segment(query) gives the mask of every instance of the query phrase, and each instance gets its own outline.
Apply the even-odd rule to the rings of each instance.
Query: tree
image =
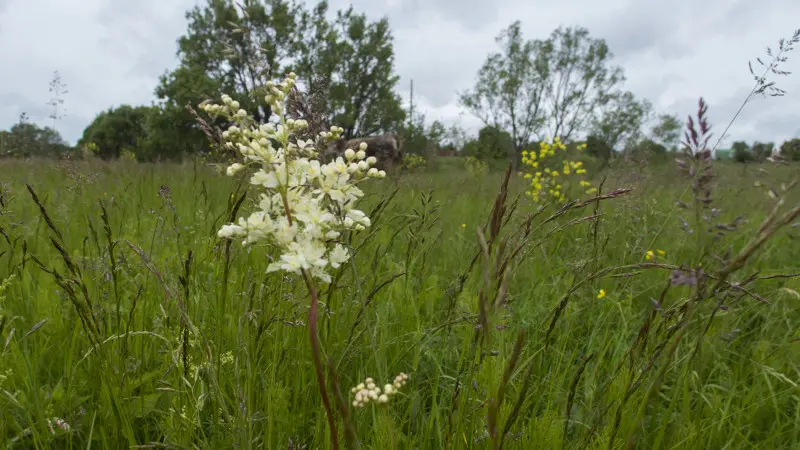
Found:
[[[592,126],[593,136],[604,141],[608,147],[613,149],[619,147],[624,149],[641,137],[642,127],[651,114],[652,106],[648,99],[638,100],[632,92],[627,91],[614,94],[601,116],[596,117]]]
[[[553,31],[541,47],[543,52],[542,58],[550,63],[546,93],[550,136],[558,136],[564,141],[568,141],[576,131],[581,130],[595,119],[595,115],[614,98],[610,95],[624,80],[622,68],[607,66],[613,56],[604,40],[591,37],[587,29],[582,27],[560,27]]]
[[[663,145],[648,138],[643,138],[632,143],[624,152],[626,157],[634,161],[639,162],[645,161],[646,162],[663,163],[667,161],[667,153],[668,149]]]
[[[597,119],[597,115],[612,99],[611,94],[624,79],[621,69],[607,65],[612,56],[604,40],[591,38],[587,29],[579,27],[567,28],[559,27],[545,40],[523,41],[520,21],[515,21],[495,38],[503,50],[489,55],[479,71],[475,88],[460,95],[461,104],[486,124],[505,130],[511,135],[517,153],[535,136],[540,137],[541,129],[547,129],[551,138],[557,136],[566,141]],[[509,154],[515,163],[517,155]]]
[[[71,148],[58,132],[52,128],[48,127],[43,128],[33,123],[29,123],[27,115],[24,113],[20,115],[19,122],[11,127],[9,131],[4,134],[3,152],[5,155],[23,157],[53,157],[58,158],[63,154],[69,152]]]
[[[186,109],[187,105],[194,107],[206,100],[219,98],[223,92],[228,94],[255,118],[264,123],[272,113],[263,100],[265,83],[283,75],[289,68],[289,59],[295,54],[304,31],[298,18],[302,8],[295,0],[246,0],[239,8],[235,0],[207,0],[205,5],[194,7],[185,14],[188,21],[187,33],[178,39],[179,66],[161,77],[155,92],[159,100],[159,110],[153,110],[149,118],[152,133],[144,143],[148,158],[166,157],[173,160],[184,154],[197,153],[208,148],[206,138],[200,129],[194,116]]]
[[[489,55],[479,71],[475,87],[460,94],[460,104],[481,120],[486,127],[503,130],[510,134],[512,145],[508,150],[507,156],[516,166],[518,153],[542,128],[544,121],[544,101],[549,77],[548,64],[542,41],[523,41],[520,21],[515,21],[496,37],[496,42],[502,47],[502,52],[497,52]]]
[[[658,123],[652,127],[651,134],[653,139],[671,151],[676,151],[680,140],[680,131],[682,127],[682,124],[677,115],[662,114],[658,118]]]
[[[742,163],[748,162],[754,160],[754,157],[749,146],[746,142],[742,141],[737,141],[732,144],[733,156],[734,161]]]
[[[330,92],[332,123],[344,129],[344,137],[348,139],[360,136],[366,136],[395,129],[405,120],[406,114],[402,107],[400,98],[394,91],[399,78],[394,72],[394,62],[393,39],[387,17],[371,23],[364,14],[355,14],[352,6],[346,10],[338,12],[335,24],[336,33],[326,35],[336,40],[330,46],[313,49],[309,47],[308,51],[323,53],[316,58],[324,68],[328,64],[334,64],[331,76]],[[334,57],[323,56],[327,48],[333,48]]]
[[[481,160],[485,161],[504,158],[514,149],[514,140],[510,133],[496,127],[490,126],[485,126],[479,132],[477,139],[468,143],[465,147],[465,152],[469,156],[473,156]]]
[[[613,153],[613,148],[607,143],[605,139],[593,135],[589,135],[586,140],[586,149],[587,153],[603,161],[605,165],[611,157]]]
[[[141,153],[141,147],[144,140],[147,136],[147,120],[152,108],[144,106],[134,107],[127,105],[123,105],[116,108],[111,108],[97,115],[93,122],[86,128],[78,142],[79,146],[94,143],[97,147],[97,155],[103,159],[118,158],[123,150],[130,150],[137,154],[137,158]]]
[[[754,142],[751,149],[754,157],[757,161],[763,161],[770,157],[775,146],[775,144],[771,142],[768,143]]]
[[[788,140],[783,143],[780,148],[780,153],[782,157],[788,160],[793,161],[800,161],[800,138],[793,138],[795,139]]]

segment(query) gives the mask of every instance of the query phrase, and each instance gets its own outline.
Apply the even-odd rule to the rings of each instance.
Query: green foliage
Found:
[[[670,151],[676,151],[680,142],[680,135],[682,127],[683,126],[677,115],[662,114],[658,118],[658,123],[652,127],[651,134],[654,140],[665,147]]]
[[[649,138],[644,138],[628,146],[628,148],[623,152],[625,156],[639,162],[645,161],[649,163],[666,163],[669,159],[667,154],[668,150],[665,146]]]
[[[473,156],[467,156],[464,160],[464,164],[468,172],[474,176],[481,176],[486,174],[489,170],[489,166],[487,162],[479,159]]]
[[[788,140],[783,143],[780,148],[780,153],[783,158],[792,161],[800,161],[800,138],[793,138],[795,139]]]
[[[401,137],[403,152],[418,155],[432,156],[440,150],[444,139],[446,135],[446,131],[442,123],[438,121],[434,121],[430,125],[426,125],[425,115],[421,114],[415,115],[413,123],[407,122],[398,125],[398,133]]]
[[[34,157],[57,158],[68,155],[73,150],[57,131],[49,127],[41,127],[27,121],[27,116],[23,114],[18,123],[13,125],[9,131],[0,131],[0,157],[6,156],[17,157]]]
[[[761,161],[765,160],[771,156],[775,145],[773,142],[763,143],[757,141],[753,143],[751,150],[756,160]]]
[[[613,149],[620,147],[624,149],[641,137],[642,127],[651,114],[652,106],[648,100],[638,100],[631,91],[610,94],[610,99],[601,116],[595,117],[592,126],[592,135],[600,139]]]
[[[337,33],[330,36],[336,40],[328,43],[333,50],[333,56],[322,55],[318,58],[336,61],[331,74],[330,98],[331,124],[344,128],[344,135],[347,139],[395,130],[405,119],[406,115],[395,89],[399,78],[394,72],[394,62],[393,39],[387,17],[370,23],[365,14],[356,14],[351,6],[347,11],[338,11],[334,29]],[[326,47],[309,47],[312,52],[324,52]]]
[[[603,161],[608,161],[611,157],[614,151],[612,147],[603,139],[594,135],[588,135],[586,142],[586,153],[594,157]]]
[[[419,155],[414,154],[410,153],[403,154],[402,165],[403,169],[407,170],[412,171],[419,169],[423,169],[427,166],[427,162],[425,158]]]
[[[112,108],[99,114],[94,120],[84,131],[78,142],[79,147],[93,142],[97,149],[95,155],[104,159],[118,158],[124,149],[135,153],[140,147],[147,134],[147,120],[152,108],[143,106],[133,107],[125,104],[116,108]]]
[[[464,151],[466,156],[473,156],[480,160],[487,161],[505,158],[510,154],[514,155],[514,144],[513,137],[507,132],[492,126],[485,126],[479,131],[478,138],[467,143]]]
[[[538,207],[514,200],[528,184],[513,176],[507,192],[517,211],[498,233],[486,257],[476,235],[490,220],[501,179],[495,172],[478,178],[462,170],[408,175],[368,232],[352,236],[356,258],[336,275],[335,289],[321,295],[320,330],[346,405],[353,399],[350,389],[369,376],[383,383],[401,371],[411,375],[401,394],[386,408],[349,410],[361,448],[482,448],[488,446],[487,415],[490,407],[476,408],[497,398],[503,385],[505,401],[497,408],[498,435],[510,423],[504,448],[791,448],[799,438],[795,411],[798,350],[797,278],[780,277],[741,286],[769,304],[740,292],[719,310],[716,301],[696,304],[695,320],[675,319],[694,291],[694,286],[669,285],[670,271],[646,266],[679,267],[692,261],[698,250],[675,220],[675,205],[687,186],[670,165],[643,172],[644,179],[633,183],[628,167],[599,174],[607,179],[603,194],[618,187],[636,187],[629,197],[590,204],[568,216],[557,216],[552,208],[535,218],[529,235],[523,226]],[[15,448],[124,448],[165,442],[174,448],[331,448],[309,352],[306,319],[309,299],[299,284],[278,274],[265,274],[271,250],[262,246],[229,248],[213,232],[229,218],[249,178],[226,178],[188,164],[139,165],[122,161],[86,163],[75,166],[81,174],[98,174],[80,192],[63,188],[74,183],[70,174],[57,165],[7,160],[0,168],[0,439]],[[715,206],[730,220],[745,211],[747,220],[740,223],[740,231],[718,248],[745,249],[773,207],[761,190],[749,188],[758,179],[725,163],[715,167]],[[757,271],[762,276],[799,272],[800,241],[781,233],[762,247],[731,282],[741,282]],[[496,307],[484,278],[504,269],[494,257],[522,247]],[[102,335],[98,345],[92,344],[73,302],[82,300],[84,285]],[[365,188],[369,212],[396,189],[393,181]],[[44,221],[22,182],[31,181],[60,237]],[[795,163],[771,172],[771,184],[789,183],[798,171]],[[517,334],[524,329],[524,339],[517,366],[510,370]],[[479,328],[492,330],[477,352],[472,349]],[[488,311],[488,327],[477,327],[481,300]],[[619,430],[614,445],[609,444],[619,407]],[[790,206],[800,201],[797,191],[785,195]],[[72,272],[52,237],[74,264]],[[678,341],[672,330],[688,330]],[[260,200],[250,193],[242,204]],[[519,414],[508,422],[519,400]]]
[[[741,163],[744,163],[752,161],[756,159],[751,151],[750,147],[746,142],[742,141],[738,141],[733,143],[732,148],[734,161]]]
[[[524,40],[521,31],[521,23],[517,20],[495,38],[503,51],[490,54],[479,71],[475,88],[460,95],[460,103],[485,123],[510,133],[515,151],[520,150],[545,130],[552,136],[559,136],[568,142],[573,134],[597,120],[601,110],[607,106],[623,78],[621,69],[609,65],[612,55],[604,40],[592,38],[583,27],[557,28],[544,40]],[[517,155],[509,153],[509,159],[516,161]]]

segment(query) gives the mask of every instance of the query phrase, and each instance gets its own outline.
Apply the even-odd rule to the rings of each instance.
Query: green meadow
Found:
[[[334,272],[331,285],[319,284],[319,335],[340,446],[375,449],[480,448],[550,449],[567,448],[725,449],[800,448],[800,279],[800,233],[795,216],[783,214],[800,204],[800,195],[790,189],[798,165],[715,163],[708,208],[695,208],[690,180],[672,164],[644,166],[620,163],[590,174],[601,195],[625,188],[606,199],[583,195],[577,203],[541,207],[525,196],[525,180],[513,172],[504,190],[504,167],[473,175],[456,157],[433,160],[427,168],[368,182],[360,208],[372,216],[372,227],[346,237],[355,257]],[[5,160],[0,167],[0,440],[13,449],[198,448],[333,449],[309,346],[309,294],[301,277],[265,270],[276,251],[265,245],[248,247],[216,237],[220,226],[253,210],[257,195],[244,177],[226,177],[203,163],[161,164]],[[352,388],[371,376],[381,387],[403,372],[410,378],[389,403],[354,408]]]

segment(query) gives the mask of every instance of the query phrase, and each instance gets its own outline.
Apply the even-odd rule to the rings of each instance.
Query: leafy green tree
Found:
[[[26,157],[37,157],[58,158],[66,154],[73,150],[55,129],[48,127],[41,127],[28,121],[27,115],[24,112],[20,117],[19,122],[12,126],[8,132],[4,132],[2,138],[2,149],[0,154],[7,156]]]
[[[601,115],[595,118],[592,127],[592,136],[601,139],[612,149],[619,147],[623,149],[634,143],[641,137],[643,125],[648,119],[652,111],[652,104],[646,99],[638,100],[632,92],[627,91],[614,94]]]
[[[525,41],[522,36],[520,21],[515,21],[495,38],[503,50],[489,55],[479,71],[475,88],[460,95],[461,104],[487,125],[502,129],[511,135],[514,146],[509,156],[515,161],[520,150],[536,137],[541,138],[541,130],[549,130],[549,137],[557,136],[568,142],[574,134],[598,120],[597,115],[612,99],[611,95],[624,79],[621,69],[608,65],[612,55],[604,40],[592,38],[586,28],[576,27],[566,28],[560,27],[553,31],[547,39]]]
[[[682,127],[682,124],[677,115],[662,114],[658,118],[658,123],[652,127],[651,134],[653,139],[671,151],[676,151],[680,142],[680,131]]]
[[[645,137],[631,142],[626,149],[622,152],[622,156],[629,161],[637,163],[658,164],[662,164],[668,161],[668,149],[663,145],[649,138]]]
[[[775,146],[773,142],[764,143],[760,142],[754,142],[751,149],[754,157],[757,161],[763,161],[770,157]]]
[[[490,54],[478,72],[475,87],[460,94],[460,104],[482,121],[486,129],[503,130],[511,136],[512,145],[506,156],[516,164],[518,154],[531,138],[539,133],[545,121],[544,102],[550,75],[546,52],[542,41],[525,41],[521,33],[521,21],[515,21],[506,29],[502,30],[495,39],[502,51]]]
[[[755,159],[753,154],[749,146],[746,142],[742,141],[738,141],[733,143],[732,147],[733,153],[733,157],[734,161],[742,163],[752,161]]]
[[[134,107],[127,105],[123,105],[116,108],[111,108],[97,115],[93,122],[86,128],[78,142],[79,147],[93,142],[97,147],[97,156],[104,159],[118,158],[123,150],[129,150],[137,153],[147,135],[147,120],[152,108],[144,106]]]
[[[587,154],[599,159],[605,163],[607,163],[610,159],[613,153],[613,148],[608,144],[604,138],[593,135],[589,135],[586,140],[586,150]]]
[[[331,47],[334,51],[334,57],[317,56],[324,66],[335,59],[335,65],[331,75],[330,92],[332,123],[343,128],[345,138],[364,136],[396,129],[405,119],[406,113],[402,107],[400,98],[394,91],[399,78],[394,72],[394,60],[393,39],[387,17],[370,23],[365,14],[356,14],[351,6],[348,10],[338,12],[334,27],[336,33],[330,34],[336,41]],[[323,47],[311,51],[324,52],[327,47]]]
[[[477,139],[470,149],[468,156],[473,156],[481,160],[486,161],[494,159],[501,159],[507,157],[515,148],[513,136],[504,130],[491,126],[484,126],[479,132]]]
[[[549,63],[546,90],[546,107],[548,111],[548,127],[550,136],[557,136],[568,142],[575,133],[591,124],[596,119],[596,115],[614,98],[613,94],[624,80],[622,68],[609,65],[613,55],[604,39],[592,38],[585,27],[558,27],[540,47],[543,53],[537,56]]]
[[[800,161],[800,137],[785,141],[781,146],[780,149],[781,156],[786,159],[792,161]]]
[[[186,13],[188,27],[186,33],[178,39],[179,66],[162,76],[155,92],[159,100],[159,109],[152,112],[148,119],[152,133],[144,143],[142,151],[148,154],[148,159],[175,159],[184,154],[196,153],[208,149],[207,140],[187,106],[195,107],[204,101],[218,98],[223,93],[230,95],[258,120],[264,122],[272,113],[262,100],[265,82],[281,77],[289,68],[289,60],[296,52],[303,33],[298,18],[303,9],[298,2],[281,0],[245,1],[240,8],[234,0],[207,0],[204,5],[198,5]]]

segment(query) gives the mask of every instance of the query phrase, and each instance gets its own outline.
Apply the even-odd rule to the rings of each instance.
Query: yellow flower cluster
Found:
[[[403,167],[407,170],[413,170],[419,168],[425,168],[427,163],[427,162],[422,156],[414,154],[407,154],[409,153],[403,155]]]
[[[567,148],[565,144],[561,142],[560,138],[556,137],[552,144],[545,141],[540,144],[539,151],[522,151],[522,162],[526,171],[522,176],[531,183],[530,189],[526,191],[526,195],[532,198],[535,203],[548,199],[561,202],[566,200],[565,188],[562,184],[567,184],[570,178],[577,178],[581,188],[588,188],[585,193],[590,194],[597,191],[584,178],[587,172],[582,162],[565,159],[560,163],[561,167],[551,167],[559,164],[548,164],[548,159],[554,157],[557,152],[565,152]],[[577,149],[582,150],[586,148],[586,143],[578,145]]]
[[[482,175],[488,171],[488,163],[477,158],[472,156],[468,156],[465,160],[465,166],[470,173],[474,176]]]
[[[651,250],[648,250],[645,255],[646,260],[650,261],[651,260],[655,259],[656,257],[655,253]],[[666,252],[660,249],[655,251],[657,252],[659,256],[665,256]]]

